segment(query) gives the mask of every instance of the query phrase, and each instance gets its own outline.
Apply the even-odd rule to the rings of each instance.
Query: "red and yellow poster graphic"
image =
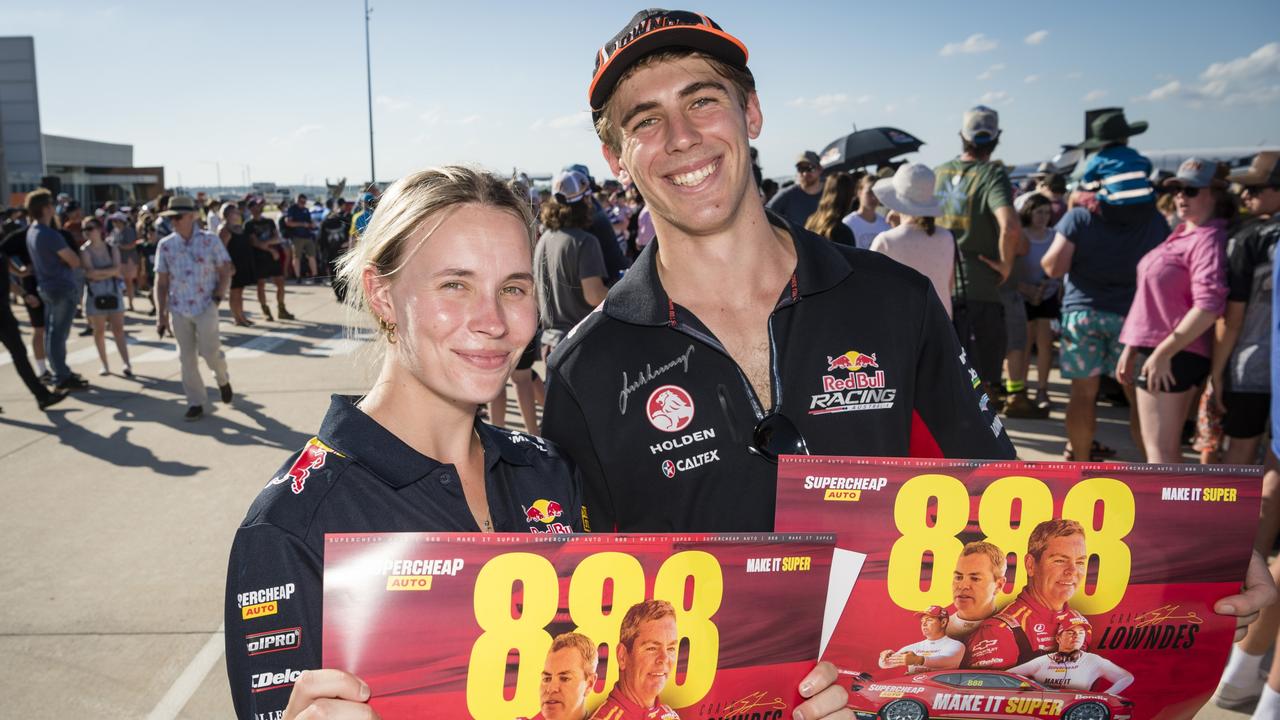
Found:
[[[372,689],[371,705],[383,718],[470,717],[491,720],[519,718],[625,720],[631,718],[789,718],[800,699],[796,688],[817,660],[834,540],[831,534],[759,535],[523,535],[390,533],[326,535],[322,663],[360,675]]]
[[[779,464],[777,530],[838,531],[836,562],[862,563],[855,582],[831,590],[827,612],[833,623],[821,657],[850,672],[850,704],[860,718],[1060,718],[1064,720],[1172,720],[1192,717],[1212,693],[1229,652],[1236,619],[1214,614],[1214,602],[1239,591],[1250,557],[1260,505],[1260,468],[817,457],[785,457]]]

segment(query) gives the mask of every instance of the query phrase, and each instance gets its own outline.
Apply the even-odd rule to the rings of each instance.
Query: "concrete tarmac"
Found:
[[[85,325],[77,320],[69,345],[70,365],[94,384],[46,413],[40,410],[0,352],[0,494],[0,692],[6,717],[229,718],[232,712],[222,652],[222,616],[224,583],[230,542],[251,501],[282,462],[316,432],[331,393],[359,394],[373,379],[358,350],[366,343],[343,336],[343,313],[328,287],[289,285],[287,303],[297,320],[262,322],[256,301],[248,304],[255,328],[235,328],[224,303],[222,331],[235,398],[229,406],[219,402],[210,372],[201,367],[210,389],[203,420],[187,422],[173,338],[157,339],[153,319],[140,312],[126,314],[135,378],[125,378],[109,336],[107,342],[112,375],[101,377],[92,338],[76,335]],[[1062,459],[1065,386],[1054,374],[1051,396],[1055,402],[1051,419],[1007,422],[1023,459]],[[1100,406],[1099,440],[1118,449],[1120,459],[1136,459],[1122,410]],[[1240,720],[1248,716],[1207,707],[1196,720]],[[507,424],[522,429],[513,389],[508,391]]]

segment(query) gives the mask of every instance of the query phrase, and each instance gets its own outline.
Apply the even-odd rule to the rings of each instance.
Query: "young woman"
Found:
[[[225,246],[232,261],[234,272],[230,287],[230,307],[233,314],[234,323],[238,326],[248,327],[255,325],[247,317],[244,311],[243,293],[245,287],[256,285],[258,279],[256,270],[254,241],[242,222],[241,209],[234,203],[225,203],[218,214],[210,216],[220,218],[218,234]]]
[[[854,232],[841,221],[848,214],[853,202],[855,183],[852,177],[845,173],[836,173],[826,179],[818,208],[805,223],[805,228],[825,237],[833,242],[850,246],[855,244]]]
[[[1049,278],[1039,263],[1054,240],[1054,232],[1050,226],[1054,210],[1052,201],[1044,195],[1036,193],[1028,196],[1019,213],[1024,234],[1028,242],[1028,254],[1018,257],[1018,291],[1025,302],[1027,318],[1027,336],[1035,346],[1037,375],[1037,390],[1034,402],[1037,407],[1048,407],[1048,387],[1053,345],[1052,323],[1060,317],[1059,281]],[[1023,361],[1022,377],[1027,377],[1031,355],[1029,346]]]
[[[1147,463],[1181,463],[1181,430],[1197,387],[1207,378],[1211,367],[1211,329],[1225,309],[1227,291],[1225,251],[1226,219],[1218,215],[1216,207],[1227,183],[1217,176],[1217,164],[1192,158],[1182,164],[1177,175],[1163,184],[1174,189],[1175,205],[1182,222],[1164,243],[1147,253],[1138,264],[1138,289],[1119,338],[1125,346],[1117,365],[1117,380],[1137,387],[1137,404]]]
[[[105,341],[105,326],[109,323],[123,366],[123,373],[127,378],[133,375],[131,368],[123,319],[124,315],[123,272],[119,249],[105,243],[101,223],[95,218],[91,217],[82,221],[80,228],[85,239],[80,251],[81,261],[85,273],[86,291],[83,308],[90,325],[101,364],[99,375],[104,376],[110,374]]]
[[[316,437],[284,465],[254,504],[234,540],[227,581],[227,667],[238,717],[291,717],[315,703],[317,716],[341,710],[344,703],[368,700],[360,680],[336,669],[301,675],[287,699],[284,692],[255,693],[246,678],[320,667],[323,542],[325,532],[428,531],[529,533],[531,524],[522,508],[548,498],[562,505],[565,530],[581,531],[580,482],[575,470],[554,446],[536,438],[495,428],[476,419],[476,408],[498,395],[534,334],[538,319],[532,270],[532,220],[528,200],[513,193],[500,178],[464,167],[447,167],[410,174],[389,187],[360,241],[339,263],[339,276],[348,283],[347,305],[360,325],[376,324],[379,373],[369,390],[361,398],[334,396]],[[278,603],[273,626],[298,628],[302,644],[292,652],[256,654],[246,647],[245,636],[263,629],[242,613],[241,606],[264,594],[289,595]]]
[[[955,250],[953,237],[949,230],[935,226],[935,219],[942,209],[934,194],[935,176],[932,170],[923,164],[902,165],[892,178],[884,178],[874,184],[873,191],[876,199],[900,219],[898,225],[880,233],[872,240],[869,249],[874,252],[880,252],[920,272],[929,278],[947,314],[951,315],[951,301],[954,282],[954,266]]]
[[[116,249],[120,255],[125,297],[128,311],[134,311],[133,303],[137,285],[140,260],[137,235],[131,226],[128,216],[121,212],[116,212],[107,217],[110,228],[106,243]]]

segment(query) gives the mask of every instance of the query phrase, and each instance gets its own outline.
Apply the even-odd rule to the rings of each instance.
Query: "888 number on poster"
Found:
[[[948,579],[964,548],[959,536],[969,525],[972,500],[978,503],[977,523],[986,540],[1016,558],[1009,564],[1014,573],[1011,589],[998,595],[998,605],[1017,595],[1028,581],[1023,561],[1031,534],[1038,524],[1054,518],[1055,495],[1041,479],[1024,476],[1009,476],[993,481],[977,498],[971,498],[964,482],[946,474],[926,474],[913,477],[902,485],[895,498],[894,520],[899,536],[891,547],[886,578],[889,595],[900,608],[917,609],[935,605],[947,607],[952,599]],[[1073,485],[1062,499],[1061,517],[1081,523],[1090,560],[1096,560],[1097,576],[1091,592],[1084,588],[1070,601],[1073,608],[1087,615],[1103,614],[1117,606],[1125,594],[1131,573],[1132,554],[1125,538],[1134,528],[1136,508],[1132,491],[1125,483],[1110,478],[1088,478]],[[925,589],[921,581],[926,575],[926,556],[931,556],[932,580]]]
[[[553,642],[548,629],[561,605],[560,580],[552,563],[540,554],[517,552],[495,556],[478,571],[474,591],[474,614],[482,633],[471,649],[466,688],[467,707],[474,717],[518,717],[538,706],[540,677],[543,661]],[[685,551],[670,556],[660,566],[653,580],[653,598],[669,601],[675,609],[678,637],[688,647],[687,668],[682,682],[669,684],[662,697],[675,708],[693,705],[710,691],[718,664],[720,637],[713,619],[723,599],[723,574],[718,559],[704,551]],[[592,691],[588,704],[600,701],[618,679],[615,648],[626,609],[645,600],[646,573],[638,559],[624,552],[601,552],[587,556],[573,569],[568,588],[568,611],[577,632],[608,646],[607,669],[602,692]],[[505,687],[508,656],[513,652],[518,654],[519,662],[513,695]],[[606,613],[603,602],[606,590],[611,589],[610,611]],[[522,602],[518,612],[513,601],[518,587]]]

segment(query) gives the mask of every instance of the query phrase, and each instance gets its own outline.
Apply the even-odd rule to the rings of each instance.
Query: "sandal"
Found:
[[[1118,453],[1115,449],[1101,444],[1101,443],[1095,440],[1092,444],[1091,449],[1091,456],[1096,456],[1102,458],[1108,458],[1113,457]]]

